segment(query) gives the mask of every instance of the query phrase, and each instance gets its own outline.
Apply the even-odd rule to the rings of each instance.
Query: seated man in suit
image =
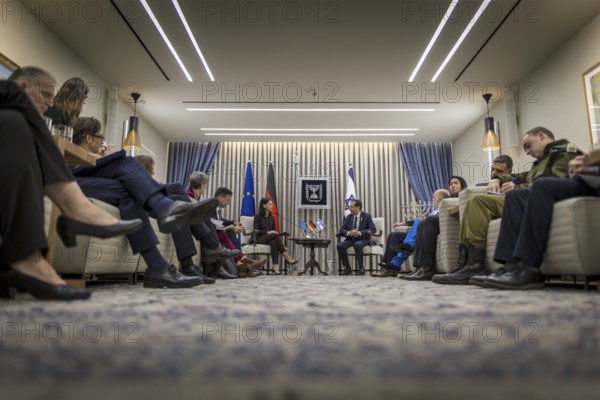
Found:
[[[575,197],[586,196],[600,196],[600,175],[597,167],[585,166],[586,155],[574,157],[569,164],[569,175],[572,179],[556,178],[541,178],[534,183],[531,189],[515,189],[506,194],[500,231],[493,259],[505,265],[491,275],[475,276],[470,278],[469,283],[488,288],[507,289],[539,289],[544,287],[543,279],[540,269],[548,242],[554,204],[560,201]]]
[[[351,275],[352,271],[349,264],[347,249],[353,246],[359,267],[356,275],[365,275],[363,260],[363,248],[370,243],[370,235],[376,232],[376,228],[370,214],[362,211],[362,202],[357,199],[349,201],[350,214],[346,216],[340,230],[340,235],[346,238],[346,239],[337,244],[337,251],[345,270],[340,274],[345,275]]]
[[[95,167],[80,167],[73,170],[77,182],[87,196],[103,201],[118,208],[122,216],[135,216],[143,221],[143,227],[127,236],[134,254],[140,253],[148,267],[144,275],[144,288],[183,288],[196,286],[205,282],[201,276],[185,276],[165,259],[156,246],[159,241],[148,219],[149,215],[155,216],[160,232],[176,234],[180,229],[199,222],[206,218],[218,203],[213,198],[201,204],[171,199],[165,187],[150,177],[140,163],[132,157],[127,157],[123,154],[115,153],[113,159],[101,158]],[[99,146],[104,138],[101,132],[101,122],[91,117],[79,117],[73,124],[73,142],[78,146],[93,154],[97,153]]]
[[[434,275],[432,281],[439,284],[467,284],[472,276],[485,274],[485,246],[489,222],[494,219],[502,217],[505,198],[504,194],[516,188],[526,188],[531,186],[536,179],[543,177],[567,177],[569,161],[582,153],[576,146],[565,139],[557,140],[551,131],[543,127],[537,127],[530,130],[523,136],[522,141],[523,148],[526,154],[536,159],[530,170],[516,175],[512,181],[496,180],[489,183],[487,190],[496,194],[479,194],[468,200],[464,209],[464,213],[460,221],[460,232],[459,255],[457,263],[451,273]]]

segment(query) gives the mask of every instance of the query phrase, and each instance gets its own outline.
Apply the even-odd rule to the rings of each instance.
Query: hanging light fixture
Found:
[[[134,101],[134,115],[130,117],[129,122],[129,126],[127,136],[123,144],[123,149],[127,151],[130,156],[135,156],[137,152],[141,151],[141,141],[138,128],[139,128],[139,119],[136,115],[137,102],[141,96],[140,94],[135,92],[130,94]]]
[[[484,120],[485,131],[482,148],[483,151],[495,151],[500,149],[500,145],[498,137],[495,131],[494,122],[494,118],[489,116],[489,101],[492,96],[489,92],[483,95],[484,100],[485,98],[487,109],[487,116]]]

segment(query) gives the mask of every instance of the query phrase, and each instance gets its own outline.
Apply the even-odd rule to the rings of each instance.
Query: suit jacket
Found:
[[[223,211],[218,208],[211,214],[211,220],[222,221],[224,227],[231,225],[235,222],[234,221],[223,218],[222,212]],[[216,212],[219,211],[219,213]]]
[[[340,229],[340,235],[349,238],[347,239],[364,240],[370,240],[370,234],[376,233],[376,227],[374,223],[370,214],[365,212],[361,211],[359,215],[357,216],[359,220],[358,226],[361,236],[355,238],[351,237],[347,237],[348,232],[353,229],[354,221],[354,216],[352,213],[344,218],[344,221]]]

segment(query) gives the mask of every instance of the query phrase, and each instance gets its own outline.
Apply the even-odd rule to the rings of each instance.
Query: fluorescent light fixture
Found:
[[[155,16],[151,9],[146,0],[139,0],[145,9],[149,16],[152,21],[170,50],[186,76],[188,81],[192,82],[192,78],[188,72],[168,38]]]
[[[348,109],[336,108],[332,109],[316,108],[187,108],[186,111],[221,111],[219,112],[228,111],[253,112],[434,112],[436,109],[363,109],[365,108],[357,109]]]
[[[410,131],[418,131],[420,128],[366,128],[362,129],[356,128],[280,128],[282,129],[274,128],[201,128],[202,131],[234,131],[249,132],[247,131],[256,132],[387,132]]]
[[[491,1],[492,0],[485,0],[480,7],[467,26],[444,61],[430,82],[435,82],[436,80],[447,64],[453,56],[464,40],[474,25],[483,13]]]
[[[415,136],[415,133],[384,133],[373,135],[369,135],[341,133],[315,134],[297,134],[293,133],[289,134],[273,133],[204,133],[205,136],[267,136],[290,137],[304,137],[345,136],[345,137],[352,136],[371,136],[375,137],[384,136]]]
[[[413,82],[415,77],[436,41],[444,27],[454,9],[459,1],[460,0],[453,0],[443,18],[424,52],[415,69],[409,79],[409,82]]]
[[[177,0],[172,0],[173,4],[176,9],[179,16],[196,50],[196,51],[200,58],[211,80],[212,81],[216,81],[215,80],[200,49],[194,36],[188,24],[183,12],[180,7]]]

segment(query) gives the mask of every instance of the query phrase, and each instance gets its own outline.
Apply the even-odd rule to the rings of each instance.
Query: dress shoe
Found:
[[[294,265],[298,263],[300,261],[295,259],[291,258],[293,259],[286,260],[286,263],[289,265]]]
[[[436,272],[435,268],[427,268],[421,267],[414,273],[404,276],[403,279],[407,281],[430,281],[432,278],[436,273]]]
[[[236,279],[236,277],[232,275],[229,274],[222,265],[219,265],[219,266],[209,273],[208,276],[219,279]]]
[[[108,238],[133,232],[141,228],[143,224],[140,219],[126,220],[121,220],[117,223],[112,225],[98,225],[85,223],[63,216],[59,216],[56,227],[57,232],[66,247],[72,247],[76,246],[76,235],[84,235],[102,238]]]
[[[408,273],[400,275],[399,278],[401,279],[405,279],[410,276],[414,275],[420,271],[421,267],[414,267],[416,268],[415,271],[408,271]]]
[[[179,272],[184,275],[194,277],[199,277],[203,280],[203,284],[213,284],[216,282],[214,278],[209,277],[202,274],[200,269],[197,265],[192,265],[188,267],[180,267],[180,268]]]
[[[234,257],[240,255],[241,251],[237,249],[234,250],[226,248],[221,245],[213,249],[202,247],[201,251],[202,259],[206,259],[208,263],[214,260]]]
[[[485,282],[485,288],[491,288],[510,290],[544,289],[544,283],[542,275],[539,269],[533,266],[519,265],[511,268],[503,274],[497,277],[490,277]]]
[[[197,276],[186,276],[179,272],[174,265],[170,265],[158,270],[147,269],[144,274],[143,287],[146,288],[190,288],[202,284],[203,280]]]
[[[350,267],[347,267],[343,270],[345,271],[340,272],[340,275],[344,275],[349,276],[347,275],[352,275],[352,271]]]
[[[507,272],[511,268],[515,266],[509,265],[505,265],[500,268],[493,273],[489,275],[488,274],[476,275],[470,278],[468,282],[469,284],[478,286],[483,287],[487,287],[486,283],[488,279],[494,277],[498,277],[502,275]]]
[[[174,201],[172,205],[167,210],[163,211],[157,219],[157,222],[160,232],[165,233],[171,233],[178,230],[184,226],[197,223],[207,218],[218,207],[218,201],[216,198],[213,198],[197,202]]]
[[[267,261],[268,260],[253,260],[246,258],[245,258],[240,261],[251,271],[255,271],[262,268],[266,265]]]
[[[396,277],[398,276],[398,272],[396,269],[395,271],[391,269],[385,269],[379,273],[372,273],[371,276],[374,277]]]
[[[65,285],[60,285],[52,284],[22,273],[16,270],[7,270],[0,273],[0,297],[9,298],[13,298],[16,293],[16,289],[29,293],[38,299],[43,300],[78,300],[89,299],[91,296],[91,291],[84,289],[75,288]]]
[[[247,264],[243,263],[243,259],[239,264],[235,264],[238,271],[237,276],[240,278],[255,277],[261,275],[256,271],[252,270]]]
[[[384,262],[379,262],[378,264],[381,268],[386,269],[394,268],[396,269],[398,268],[394,265],[390,263]]]
[[[357,276],[364,276],[365,274],[366,273],[364,268],[362,267],[360,267],[356,273]]]

